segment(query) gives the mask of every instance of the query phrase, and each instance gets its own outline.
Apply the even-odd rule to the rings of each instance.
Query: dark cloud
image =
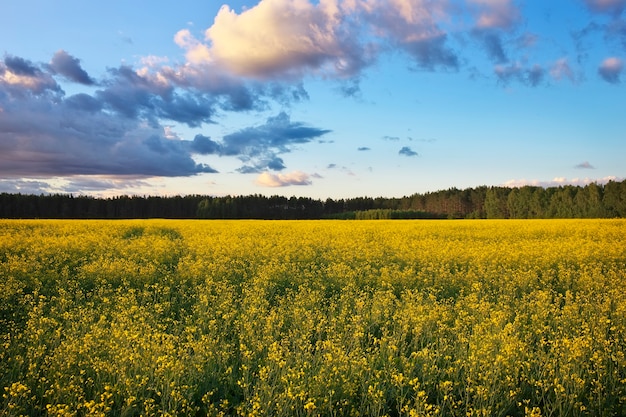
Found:
[[[22,98],[30,94],[39,95],[50,95],[55,96],[62,95],[63,91],[51,75],[45,72],[39,67],[30,61],[16,56],[6,55],[2,63],[0,63],[0,92],[16,98]]]
[[[418,155],[418,153],[414,151],[409,147],[407,146],[403,146],[398,153],[401,155],[403,155],[409,157],[413,157]]]
[[[191,141],[170,140],[165,138],[163,129],[159,126],[147,126],[143,123],[91,108],[89,112],[76,107],[76,102],[86,98],[74,99],[69,102],[62,101],[52,106],[40,100],[27,98],[6,104],[0,114],[0,175],[7,177],[16,176],[37,177],[85,175],[181,176],[187,176],[205,172],[216,172],[210,166],[196,163],[191,156],[195,152]]]
[[[194,138],[191,144],[191,149],[194,153],[206,155],[211,154],[219,154],[221,150],[221,145],[208,137],[198,134]]]
[[[65,100],[65,104],[72,109],[90,112],[97,112],[101,110],[103,106],[103,103],[95,98],[87,94],[81,93],[69,97]]]
[[[536,87],[541,84],[545,77],[546,71],[543,67],[536,65],[529,68],[524,67],[518,63],[505,66],[503,65],[496,65],[494,72],[499,80],[503,85],[507,85],[513,81],[517,81],[527,86]]]
[[[588,161],[586,161],[576,165],[575,166],[574,168],[579,169],[595,169],[595,167],[591,165]]]
[[[430,70],[440,69],[438,68],[456,70],[459,66],[459,59],[454,51],[446,46],[447,35],[442,34],[441,35],[422,40],[407,42],[402,44],[403,49],[412,57],[419,68]]]
[[[49,65],[52,71],[63,76],[69,80],[78,83],[86,85],[92,85],[96,83],[80,65],[80,60],[72,56],[63,50],[59,50],[54,55]]]
[[[286,167],[282,158],[278,157],[275,157],[267,161],[265,165],[270,169],[275,171],[279,171],[285,169]]]
[[[246,128],[223,137],[221,155],[239,156],[244,159],[255,159],[254,169],[284,169],[283,161],[276,158],[276,154],[289,152],[294,145],[307,143],[330,132],[331,131],[307,126],[301,122],[292,122],[286,113],[282,112],[276,116],[268,118],[265,124],[258,126]]]
[[[95,96],[107,110],[117,113],[127,118],[136,119],[144,119],[154,124],[159,120],[170,120],[186,124],[191,127],[198,127],[205,123],[213,123],[212,118],[216,111],[216,101],[210,95],[194,92],[189,90],[180,92],[171,84],[154,74],[141,74],[126,65],[115,69],[109,69],[110,77],[102,82],[104,88],[96,92]]]
[[[44,181],[33,180],[15,179],[0,179],[0,192],[7,193],[36,194],[46,194],[50,192],[51,188],[50,184]]]
[[[483,44],[488,56],[494,63],[501,64],[507,63],[509,60],[505,51],[500,34],[492,30],[476,30],[474,34]]]
[[[41,71],[31,62],[27,60],[20,57],[7,55],[4,60],[4,63],[7,69],[11,71],[14,74],[22,76],[32,77],[36,77]]]
[[[239,171],[283,170],[287,167],[278,154],[290,151],[295,145],[307,143],[324,135],[330,131],[295,122],[284,112],[268,119],[265,124],[240,130],[216,141],[199,134],[192,140],[182,140],[163,126],[163,122],[172,120],[195,128],[211,122],[218,111],[240,111],[263,108],[265,100],[278,100],[283,103],[306,99],[308,95],[302,85],[282,86],[277,83],[250,86],[219,75],[213,80],[201,79],[199,72],[181,67],[180,71],[164,68],[154,71],[147,69],[139,71],[127,66],[109,69],[106,78],[96,82],[82,70],[79,60],[60,50],[49,64],[37,65],[20,57],[6,56],[0,64],[0,97],[13,97],[0,111],[0,174],[10,176],[132,175],[137,176],[184,176],[216,171],[211,166],[195,163],[193,155],[235,156],[246,164]],[[100,86],[93,95],[80,93],[67,97],[52,76],[61,76],[72,81]]]
[[[270,154],[267,158],[263,159],[259,159],[252,165],[245,165],[237,169],[237,172],[245,174],[256,173],[261,173],[268,170],[279,171],[285,170],[286,166],[284,163],[283,159],[275,155]]]

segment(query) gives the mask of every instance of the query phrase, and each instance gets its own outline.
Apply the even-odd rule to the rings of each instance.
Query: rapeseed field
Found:
[[[88,221],[0,221],[0,415],[5,416],[469,416],[626,416],[626,220],[438,221]]]

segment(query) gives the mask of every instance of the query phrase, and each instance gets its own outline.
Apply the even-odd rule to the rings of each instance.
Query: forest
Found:
[[[217,196],[195,195],[165,197],[153,196],[121,196],[106,198],[66,194],[45,194],[37,195],[0,193],[0,218],[101,219],[141,219],[146,218],[199,219],[357,219],[448,218],[452,219],[473,218],[503,219],[548,218],[605,218],[626,217],[626,180],[620,182],[611,181],[604,185],[593,183],[583,186],[570,185],[555,187],[526,186],[517,188],[480,186],[475,188],[459,189],[455,188],[398,198],[364,197],[322,200],[304,197],[264,196],[259,194],[244,196]]]

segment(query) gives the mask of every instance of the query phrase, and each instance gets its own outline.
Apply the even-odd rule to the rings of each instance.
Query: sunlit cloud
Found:
[[[616,57],[609,57],[604,60],[598,68],[598,72],[601,78],[607,82],[612,84],[616,84],[620,83],[620,79],[624,66],[622,60]]]
[[[262,187],[282,187],[294,185],[312,185],[311,176],[301,171],[295,171],[290,173],[280,174],[274,174],[266,171],[260,174],[255,181],[256,184]]]
[[[566,78],[573,82],[575,81],[574,73],[569,63],[567,58],[563,57],[554,62],[550,68],[549,72],[551,77],[555,80],[559,81]]]
[[[473,9],[476,16],[476,28],[481,30],[490,29],[501,29],[508,30],[517,24],[520,19],[521,14],[512,0],[468,0],[468,2]]]

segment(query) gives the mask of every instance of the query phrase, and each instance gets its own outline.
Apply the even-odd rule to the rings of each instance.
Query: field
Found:
[[[127,416],[177,415],[356,416],[626,416],[626,220],[438,221],[0,221],[0,415]]]

